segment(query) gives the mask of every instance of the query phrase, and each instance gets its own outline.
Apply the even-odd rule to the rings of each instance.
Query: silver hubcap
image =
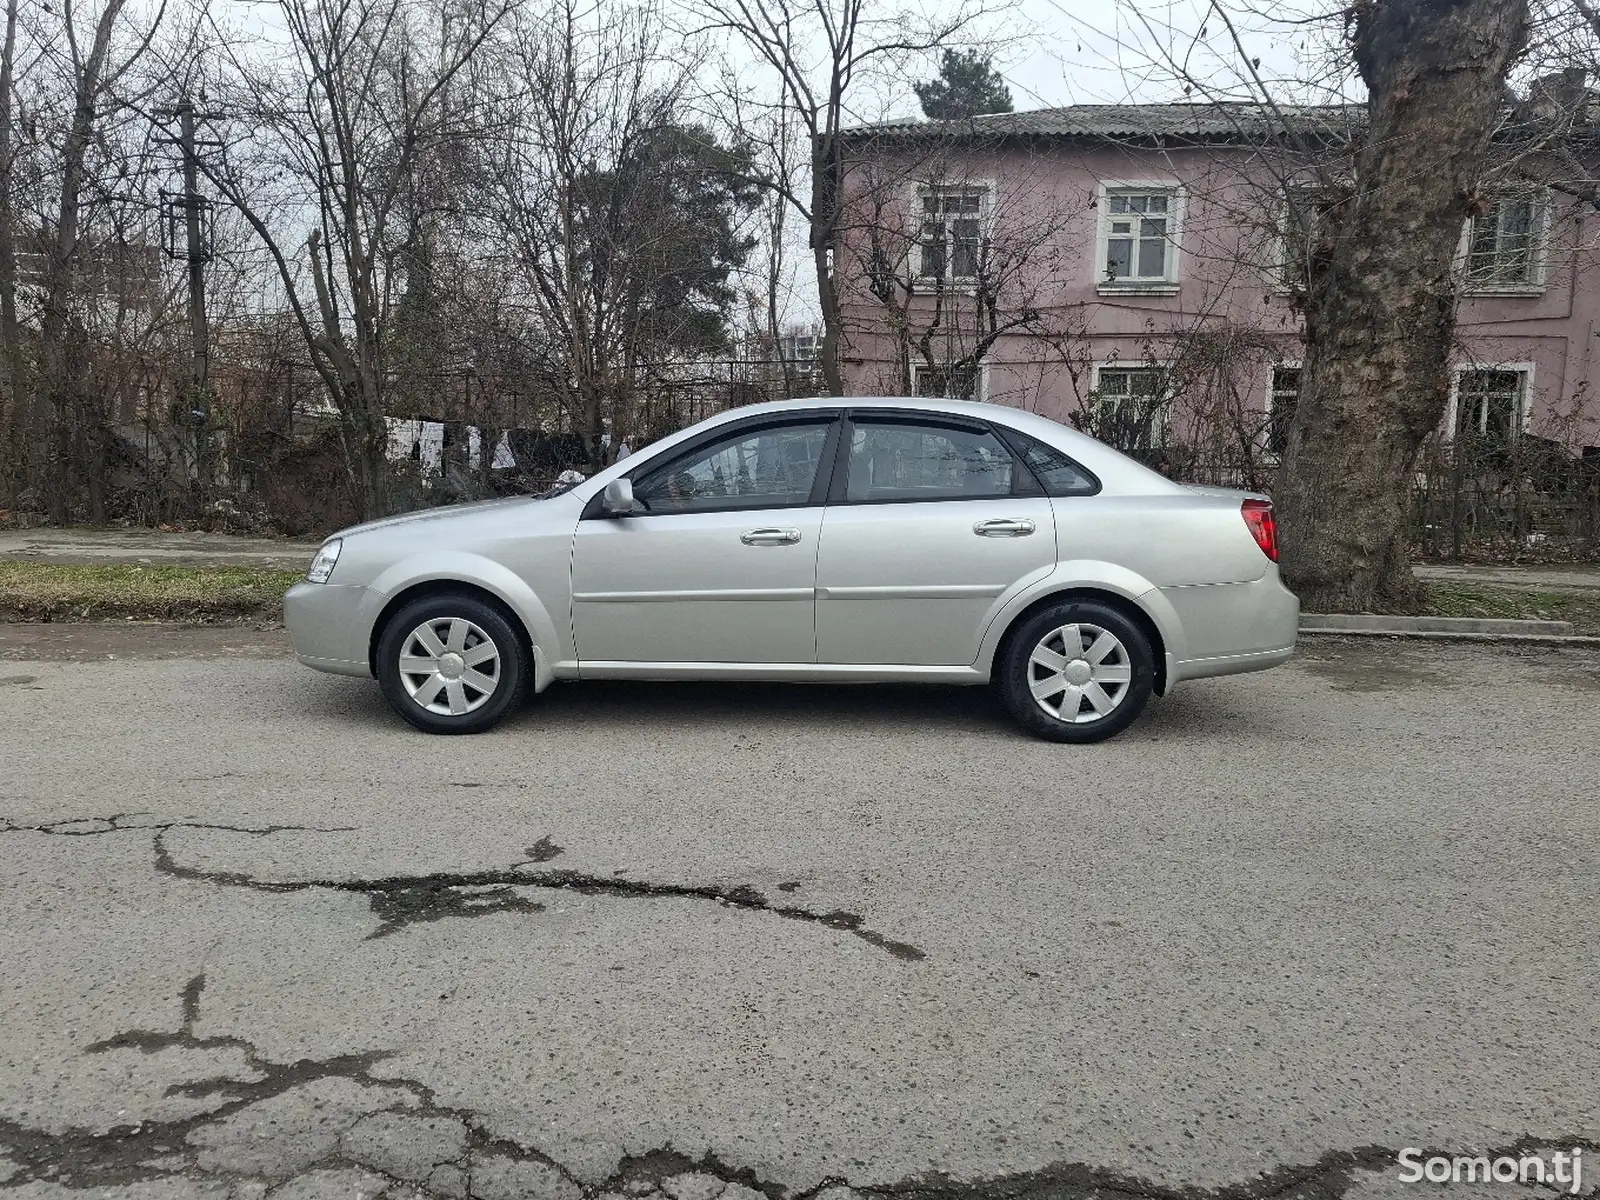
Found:
[[[399,661],[400,677],[412,699],[429,712],[444,715],[461,715],[477,710],[490,699],[500,681],[500,652],[486,632],[466,618],[440,616],[415,627],[402,646]]]
[[[1028,668],[1028,685],[1037,704],[1052,717],[1066,722],[1085,723],[1104,718],[1122,702],[1131,683],[1131,661],[1125,647],[1115,635],[1096,625],[1086,623],[1066,625],[1046,634],[1031,652]]]

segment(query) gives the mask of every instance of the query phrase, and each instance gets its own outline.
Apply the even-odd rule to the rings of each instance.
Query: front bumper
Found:
[[[367,587],[334,584],[316,584],[304,581],[293,586],[284,597],[284,617],[298,661],[317,670],[369,678],[371,672],[368,657],[370,626],[366,616],[370,591]]]

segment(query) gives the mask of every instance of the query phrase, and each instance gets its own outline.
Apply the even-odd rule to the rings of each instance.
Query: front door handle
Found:
[[[741,542],[746,545],[792,545],[801,541],[801,533],[799,529],[787,528],[765,527],[745,531],[741,536]]]
[[[1030,519],[992,519],[976,523],[973,528],[976,535],[987,537],[1018,537],[1031,535],[1036,529],[1035,522]]]

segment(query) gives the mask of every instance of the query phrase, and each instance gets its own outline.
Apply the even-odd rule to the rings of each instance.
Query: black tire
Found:
[[[416,728],[435,734],[474,734],[489,729],[519,705],[532,672],[527,643],[509,618],[497,607],[465,593],[442,593],[423,597],[399,609],[386,624],[378,642],[375,666],[384,697],[395,711]],[[418,695],[433,695],[436,708],[449,705],[451,697],[445,676],[457,667],[452,659],[440,669],[440,689],[430,692],[432,676],[402,671],[401,655],[427,648],[412,640],[414,632],[431,623],[438,623],[433,632],[447,653],[451,653],[446,636],[451,621],[461,621],[477,630],[466,632],[464,656],[482,650],[476,634],[485,635],[496,652],[493,673],[478,673],[495,684],[487,693],[474,688],[469,670],[477,673],[477,666],[465,668],[455,677],[465,704],[476,706],[459,713],[434,711],[418,700]],[[418,661],[421,656],[412,654],[409,661]]]
[[[1106,740],[1131,725],[1143,710],[1154,688],[1154,661],[1151,643],[1139,625],[1121,609],[1101,601],[1067,600],[1038,611],[1010,633],[994,666],[994,683],[1007,709],[1023,730],[1047,740],[1084,744]],[[1033,662],[1034,651],[1042,644],[1053,654],[1068,649],[1061,631],[1080,626],[1080,656],[1089,672],[1104,678],[1085,680],[1083,693],[1069,691],[1074,677],[1082,672],[1069,657],[1058,673],[1062,689],[1039,700],[1032,691],[1036,678],[1042,687],[1052,687],[1058,680],[1050,665]],[[1107,651],[1101,664],[1091,664],[1086,656],[1100,638],[1097,632],[1091,636],[1082,628],[1090,625],[1112,636],[1119,645]],[[1097,707],[1086,689],[1097,685],[1099,695],[1114,702],[1104,716],[1094,716]],[[1044,704],[1052,704],[1058,711],[1073,707],[1084,719],[1068,720],[1046,709]],[[1123,673],[1116,668],[1125,660],[1129,677],[1125,683],[1113,678]]]

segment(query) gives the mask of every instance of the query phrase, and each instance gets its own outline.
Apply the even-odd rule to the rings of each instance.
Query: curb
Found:
[[[1600,636],[1540,633],[1490,633],[1466,631],[1446,631],[1405,629],[1302,627],[1298,631],[1301,636],[1364,637],[1382,637],[1440,641],[1543,644],[1551,645],[1600,646]]]
[[[1299,619],[1302,631],[1353,632],[1367,631],[1452,634],[1540,635],[1567,636],[1574,634],[1574,626],[1566,621],[1465,617],[1406,616],[1379,614],[1303,613]]]

